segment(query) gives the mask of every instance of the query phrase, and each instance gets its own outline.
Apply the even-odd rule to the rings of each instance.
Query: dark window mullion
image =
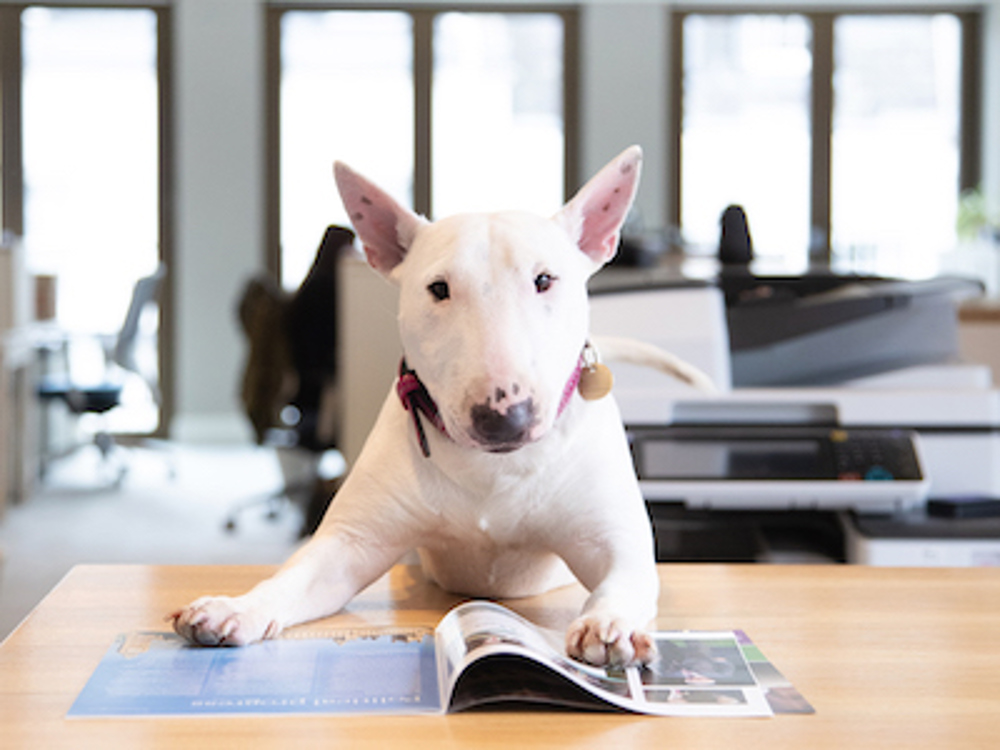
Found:
[[[563,198],[568,201],[580,186],[577,147],[580,142],[579,133],[580,107],[580,73],[579,26],[577,13],[573,11],[563,11],[561,15],[563,31],[563,86],[562,111],[564,160]]]
[[[0,103],[0,133],[2,137],[0,157],[2,188],[2,229],[7,230],[18,236],[23,235],[23,171],[21,117],[21,6],[0,6],[0,88],[3,97]]]
[[[670,232],[677,231],[676,241],[681,245],[682,177],[682,139],[685,66],[684,68],[684,26],[687,13],[678,12],[672,15],[670,25],[669,73],[668,77],[669,95],[669,140],[667,147],[670,181],[668,186],[667,227]]]
[[[175,267],[173,239],[174,221],[173,138],[174,140],[172,96],[173,47],[172,43],[171,10],[167,8],[154,8],[157,24],[158,129],[159,171],[159,258],[168,270]],[[175,325],[175,280],[168,272],[160,294],[157,345],[160,396],[158,424],[154,435],[166,438],[175,410]]]
[[[264,160],[266,172],[265,188],[266,194],[264,265],[267,271],[281,283],[281,199],[281,123],[282,37],[283,9],[269,9],[266,16],[265,39],[265,149]]]
[[[434,28],[435,12],[428,10],[416,10],[412,12],[413,26],[414,127],[414,183],[413,190],[414,210],[419,214],[429,217],[433,217],[432,192],[432,121],[433,103],[432,98],[434,55]]]
[[[811,134],[812,145],[811,162],[811,212],[810,263],[828,264],[831,256],[831,210],[832,176],[831,160],[832,152],[834,52],[833,37],[834,15],[830,13],[815,13],[810,15],[812,26]]]
[[[980,13],[970,12],[957,14],[961,27],[961,73],[959,152],[959,191],[978,188],[981,178],[981,112],[982,90],[981,74],[982,56],[982,46]]]

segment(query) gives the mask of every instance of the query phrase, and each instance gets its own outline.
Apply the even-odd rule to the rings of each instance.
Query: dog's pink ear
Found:
[[[641,168],[642,152],[640,146],[632,146],[620,154],[580,189],[576,195],[560,211],[554,218],[570,235],[582,250],[598,264],[609,262],[617,251],[621,228],[633,202],[638,185]]]
[[[412,242],[416,230],[427,221],[400,205],[379,187],[338,160],[334,165],[334,174],[340,194],[353,226],[363,245],[369,264],[382,274],[387,274],[403,260]]]

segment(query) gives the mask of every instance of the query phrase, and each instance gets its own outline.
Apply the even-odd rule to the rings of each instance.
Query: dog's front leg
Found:
[[[624,665],[651,662],[656,652],[654,643],[646,629],[656,614],[659,589],[659,581],[649,534],[640,525],[630,533],[621,529],[617,539],[607,537],[584,539],[564,558],[576,576],[591,593],[584,605],[580,616],[570,625],[566,635],[566,648],[569,656],[597,665]]]
[[[315,536],[283,565],[277,573],[241,596],[206,596],[171,614],[176,632],[194,644],[212,646],[239,646],[274,637],[286,627],[332,614],[338,611],[357,593],[383,574],[403,551],[362,543],[361,538],[342,529],[334,529]]]

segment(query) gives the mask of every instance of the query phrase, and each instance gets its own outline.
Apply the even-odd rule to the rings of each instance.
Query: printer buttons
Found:
[[[895,478],[891,471],[880,465],[874,465],[865,473],[865,480],[870,481],[890,481]]]

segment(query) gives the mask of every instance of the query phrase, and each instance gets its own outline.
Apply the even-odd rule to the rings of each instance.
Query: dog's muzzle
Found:
[[[470,411],[472,428],[471,437],[490,452],[510,452],[529,442],[531,430],[536,422],[536,411],[533,400],[529,399],[510,405],[502,412],[494,408],[488,403],[474,405]]]
[[[473,429],[473,439],[488,451],[497,453],[510,452],[530,442],[530,433],[537,420],[536,408],[531,398],[509,405],[503,413],[493,408],[489,401],[472,406],[470,413]],[[447,437],[448,433],[436,404],[424,385],[403,358],[400,363],[396,387],[397,393],[405,409],[410,412],[421,451],[425,457],[430,457],[429,443],[421,418],[421,414],[432,423],[442,435]],[[582,354],[565,387],[556,414],[560,417],[569,404],[578,387],[585,364],[585,358]]]

